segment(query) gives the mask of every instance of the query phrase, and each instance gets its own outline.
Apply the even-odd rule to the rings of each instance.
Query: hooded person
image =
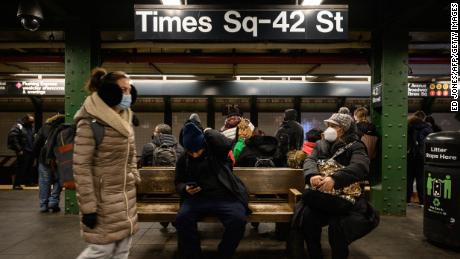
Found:
[[[132,112],[130,108],[133,98],[129,77],[122,71],[107,73],[103,68],[95,68],[86,87],[91,92],[74,118],[76,125],[76,133],[74,141],[74,147],[73,166],[78,202],[82,218],[80,226],[83,238],[88,244],[87,248],[79,255],[77,259],[90,258],[128,258],[132,237],[137,231],[136,184],[141,183],[136,163],[136,152],[132,122]],[[104,131],[102,141],[96,145],[92,128],[94,123],[100,124]]]
[[[176,217],[176,226],[178,238],[186,258],[202,258],[200,243],[197,228],[197,222],[205,215],[216,215],[221,221],[225,228],[222,240],[218,246],[219,258],[229,258],[234,254],[237,247],[244,234],[246,219],[246,215],[250,212],[248,208],[248,196],[245,186],[237,176],[233,173],[231,163],[228,154],[232,147],[232,142],[227,138],[217,131],[209,128],[202,131],[194,122],[188,122],[183,129],[183,143],[186,153],[180,157],[176,165],[176,175],[175,182],[177,191],[181,196],[183,201]]]
[[[184,125],[190,122],[194,123],[198,127],[203,130],[202,126],[201,125],[201,120],[198,114],[196,113],[192,113],[189,118],[185,121]],[[182,128],[179,134],[179,143],[182,147],[183,145],[183,128]]]
[[[277,160],[279,160],[282,166],[287,166],[287,153],[292,150],[301,150],[303,144],[304,136],[304,131],[302,125],[296,121],[297,117],[297,111],[293,109],[286,109],[284,119],[280,126],[275,135],[278,140],[279,147],[278,149]]]
[[[329,225],[329,241],[332,253],[332,258],[348,258],[348,245],[353,241],[369,233],[378,223],[378,218],[372,208],[367,202],[362,193],[359,197],[355,197],[354,203],[348,201],[337,196],[336,199],[342,199],[342,202],[348,204],[346,208],[332,206],[328,208],[324,201],[319,200],[311,202],[309,197],[314,194],[314,190],[329,193],[333,190],[340,190],[353,184],[368,180],[369,166],[369,161],[364,144],[360,141],[352,124],[353,120],[350,115],[335,113],[328,119],[324,121],[328,128],[323,133],[325,138],[318,142],[312,153],[304,162],[303,170],[307,186],[302,198],[304,205],[300,222],[307,245],[310,258],[323,258],[320,239],[322,227]],[[319,173],[318,163],[322,160],[326,160],[332,158],[343,167],[327,177]]]

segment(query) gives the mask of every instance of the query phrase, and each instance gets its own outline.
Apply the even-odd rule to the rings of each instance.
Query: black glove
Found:
[[[83,214],[82,221],[82,223],[88,227],[88,228],[92,229],[96,226],[97,222],[97,213],[91,213],[87,214]]]

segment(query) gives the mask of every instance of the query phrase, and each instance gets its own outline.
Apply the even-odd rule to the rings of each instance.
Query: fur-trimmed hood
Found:
[[[104,124],[108,125],[117,131],[125,137],[129,137],[132,130],[131,124],[132,120],[133,113],[130,109],[124,110],[118,113],[107,105],[98,95],[95,91],[94,93],[87,97],[82,107],[76,114],[74,119],[77,124],[79,120],[84,119],[93,118]]]

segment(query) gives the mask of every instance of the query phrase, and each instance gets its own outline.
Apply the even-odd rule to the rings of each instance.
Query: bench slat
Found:
[[[288,194],[290,187],[301,191],[304,187],[304,180],[302,170],[298,169],[284,168],[253,168],[235,167],[234,171],[247,187],[250,194]],[[142,181],[138,188],[138,194],[164,194],[175,193],[174,179],[175,177],[175,171],[174,167],[148,167],[140,169]]]
[[[250,203],[249,206],[253,212],[247,219],[248,222],[289,222],[290,219],[293,213],[292,209],[288,203],[275,203],[271,204],[263,203]],[[137,205],[139,221],[160,221],[174,222],[179,207],[179,203],[163,204],[155,204],[138,202]],[[205,222],[218,222],[217,218],[213,217],[207,217],[202,220]]]

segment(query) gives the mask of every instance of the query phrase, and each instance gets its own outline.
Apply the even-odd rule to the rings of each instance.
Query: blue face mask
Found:
[[[124,109],[128,109],[131,105],[132,99],[131,95],[123,95],[121,102],[117,105],[119,108]]]

